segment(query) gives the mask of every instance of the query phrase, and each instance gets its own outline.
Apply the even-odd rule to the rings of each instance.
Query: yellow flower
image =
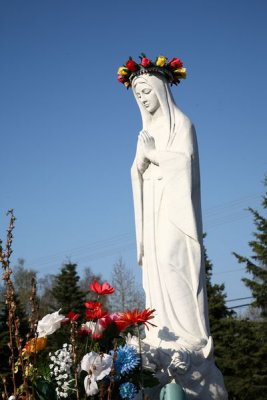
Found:
[[[181,78],[185,79],[186,77],[186,68],[180,68],[176,70],[175,69],[174,74],[180,75],[179,76],[179,78]]]
[[[30,363],[28,364],[30,365],[25,366],[25,375],[28,377],[33,375],[34,369],[33,365]]]
[[[122,75],[123,76],[128,75],[129,71],[126,67],[119,67],[118,72],[117,71],[118,75]]]
[[[40,337],[36,338],[33,338],[28,341],[25,345],[24,349],[22,350],[23,354],[24,355],[28,355],[32,353],[35,353],[39,351],[44,349],[46,346],[47,341],[47,337]]]
[[[159,56],[158,57],[156,61],[156,65],[160,67],[164,67],[166,63],[167,59],[167,58],[161,55]]]

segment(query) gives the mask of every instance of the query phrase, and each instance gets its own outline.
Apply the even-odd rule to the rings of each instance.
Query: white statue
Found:
[[[159,352],[154,361],[168,377],[172,377],[183,386],[189,399],[227,399],[220,371],[215,367],[212,354],[213,346],[209,330],[208,313],[202,240],[202,228],[199,167],[198,153],[195,129],[188,117],[176,106],[169,87],[170,76],[162,67],[142,68],[132,72],[129,81],[141,112],[143,127],[138,138],[136,156],[131,170],[133,191],[137,242],[138,262],[142,267],[143,285],[146,296],[146,308],[156,309],[154,322],[157,327],[148,330],[144,343]],[[203,386],[204,379],[207,383],[204,391]],[[200,387],[195,383],[196,375]]]
[[[199,172],[197,146],[194,128],[189,120],[175,105],[166,79],[162,76],[143,74],[134,78],[132,83],[133,91],[141,111],[143,128],[139,136],[136,157],[132,169],[132,178],[136,223],[139,262],[143,267],[143,284],[146,295],[146,306],[156,309],[155,323],[159,330],[152,329],[148,332],[150,343],[158,346],[162,338],[158,331],[194,346],[202,346],[208,341],[209,333],[205,287],[205,275],[202,251],[202,230],[200,200]]]

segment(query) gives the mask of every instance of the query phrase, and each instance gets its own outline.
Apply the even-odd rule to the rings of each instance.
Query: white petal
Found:
[[[87,396],[91,396],[97,394],[99,390],[96,382],[92,377],[86,376],[84,380],[84,384],[85,390]]]

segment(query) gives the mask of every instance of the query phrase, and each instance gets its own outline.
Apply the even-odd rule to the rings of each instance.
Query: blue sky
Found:
[[[208,235],[206,242],[208,253],[214,264],[214,282],[225,282],[228,299],[246,296],[250,293],[240,280],[245,272],[230,253],[234,251],[250,256],[248,244],[254,228],[250,214],[244,209],[250,206],[260,210],[261,195],[264,191],[262,181],[267,170],[266,155],[266,102],[267,94],[266,71],[267,3],[263,1],[225,0],[224,2],[211,0],[179,2],[172,0],[165,2],[153,0],[131,2],[75,0],[1,0],[0,5],[0,36],[1,58],[0,68],[1,186],[0,196],[1,237],[5,235],[5,211],[13,206],[17,217],[13,262],[19,257],[26,259],[26,266],[42,273],[57,273],[61,264],[69,258],[79,264],[79,272],[88,265],[108,279],[114,263],[121,255],[129,268],[133,268],[140,280],[140,269],[136,266],[133,209],[129,170],[134,156],[137,135],[141,126],[139,111],[131,93],[116,81],[116,70],[131,55],[136,59],[142,51],[152,58],[160,54],[181,58],[188,70],[188,78],[172,90],[177,103],[196,125],[200,153],[204,228]]]

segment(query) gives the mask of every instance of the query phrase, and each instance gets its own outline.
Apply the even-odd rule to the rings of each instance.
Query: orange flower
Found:
[[[95,280],[94,282],[90,284],[90,289],[94,292],[100,295],[103,295],[112,294],[115,290],[110,284],[106,282],[101,285],[100,283]]]
[[[135,309],[132,311],[128,311],[120,313],[118,318],[115,322],[120,328],[124,329],[129,326],[132,325],[139,325],[144,324],[149,330],[148,325],[149,324],[152,326],[157,326],[148,321],[153,318],[154,318],[154,315],[152,315],[155,311],[153,308],[152,310],[146,309],[142,311]]]
[[[47,341],[47,337],[40,337],[36,338],[33,338],[26,342],[25,346],[22,351],[23,355],[29,355],[32,353],[36,353],[41,350],[43,350],[46,346]]]

